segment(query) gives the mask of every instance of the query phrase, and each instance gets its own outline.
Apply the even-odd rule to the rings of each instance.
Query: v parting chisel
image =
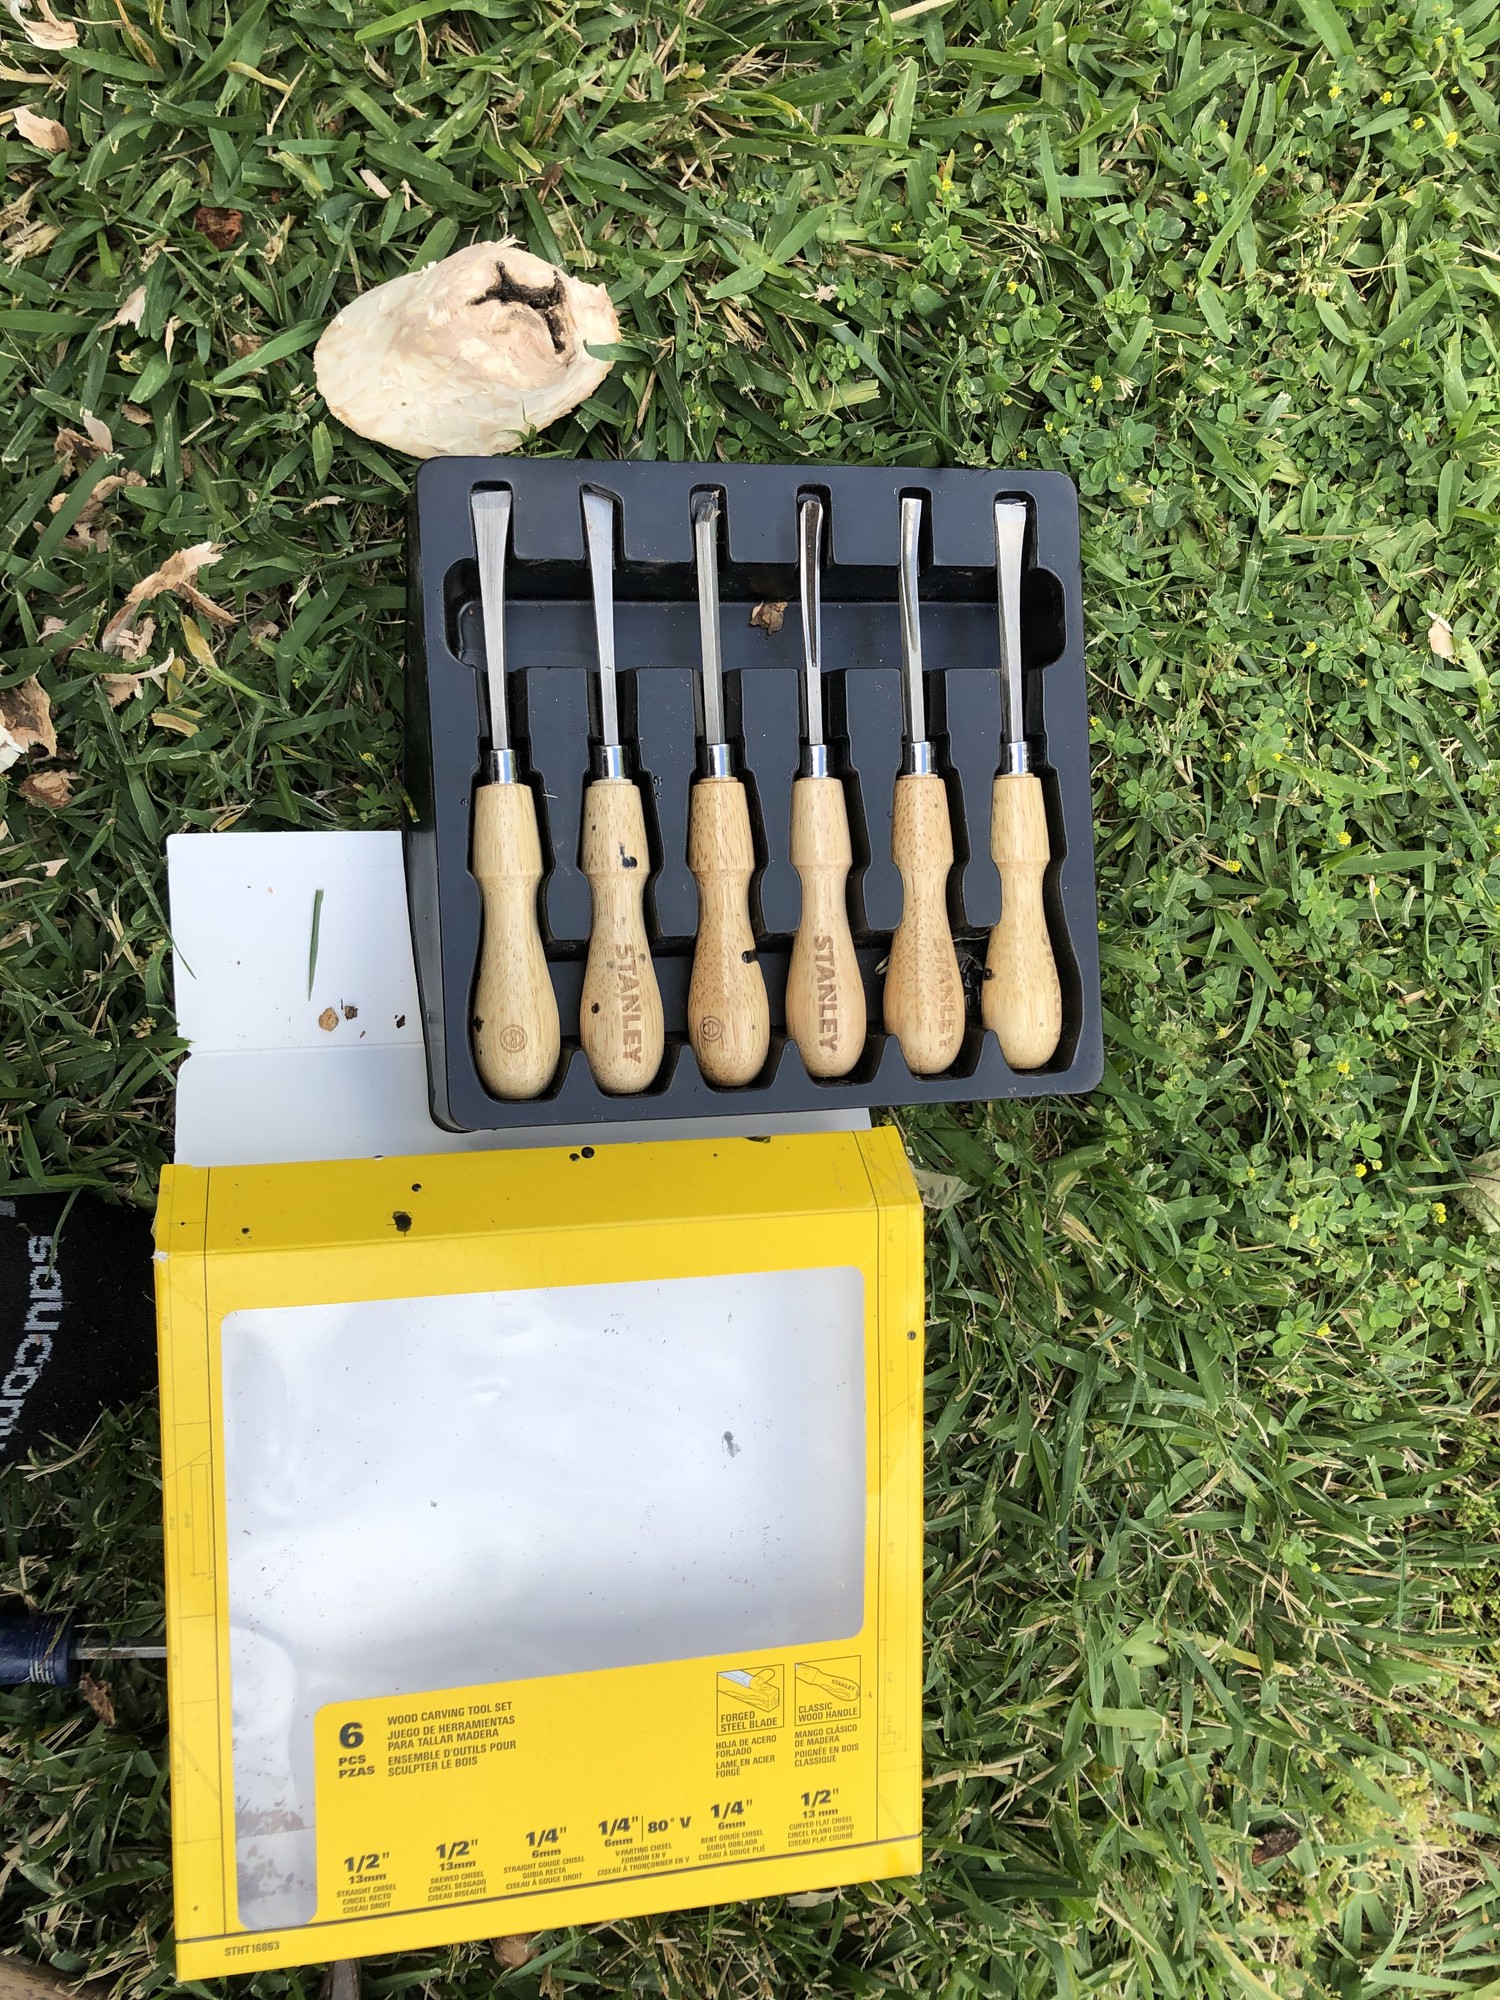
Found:
[[[927,738],[918,588],[923,501],[907,495],[901,499],[899,584],[905,721],[903,769],[895,784],[891,852],[903,880],[902,916],[892,942],[884,989],[883,1011],[886,1028],[896,1036],[911,1072],[931,1076],[949,1068],[957,1057],[966,1030],[963,986],[947,912],[947,883],[955,859],[946,784],[935,768],[933,744]]]
[[[694,497],[693,526],[700,624],[701,670],[699,680],[702,730],[702,768],[690,794],[688,860],[699,891],[699,922],[688,1000],[689,1039],[704,1076],[718,1086],[748,1084],[764,1066],[769,1046],[769,1004],[750,919],[749,888],[756,864],[746,788],[736,773],[724,712],[717,566],[720,495],[709,491]]]
[[[1024,724],[1020,595],[1028,510],[1025,501],[998,499],[994,508],[1002,704],[1001,765],[992,790],[991,851],[1001,878],[1002,914],[990,937],[981,1007],[984,1024],[995,1031],[1007,1063],[1015,1070],[1039,1069],[1052,1058],[1061,1036],[1062,1014],[1059,980],[1043,902],[1043,882],[1051,858],[1045,804],[1040,781],[1032,771]]]
[[[483,902],[481,946],[471,1013],[475,1061],[486,1090],[499,1099],[520,1100],[538,1096],[556,1072],[560,1048],[559,1015],[538,921],[537,897],[543,869],[535,801],[530,787],[521,776],[510,738],[505,645],[505,566],[512,505],[509,488],[482,488],[471,494],[470,508],[476,543],[488,691],[489,741],[484,780],[474,795],[471,865]]]
[[[802,769],[792,788],[790,857],[802,884],[802,910],[792,949],[786,994],[786,1025],[811,1077],[828,1079],[846,1076],[859,1058],[866,1036],[866,1004],[847,914],[847,882],[853,856],[843,781],[830,773],[825,734],[821,661],[821,555],[824,508],[820,497],[801,498],[798,510],[799,575],[804,652]]]
[[[593,753],[594,777],[585,791],[580,861],[592,895],[592,918],[580,1013],[580,1040],[596,1082],[608,1093],[633,1093],[647,1088],[657,1075],[664,1053],[663,1009],[644,923],[644,900],[650,865],[643,805],[620,735],[616,677],[613,580],[615,497],[589,486],[582,497],[596,636],[599,732]]]

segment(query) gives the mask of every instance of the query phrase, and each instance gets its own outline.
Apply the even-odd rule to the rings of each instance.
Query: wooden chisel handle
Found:
[[[473,1032],[476,1063],[485,1088],[496,1097],[513,1100],[536,1097],[556,1071],[560,1046],[559,1014],[538,923],[537,892],[543,869],[534,797],[525,783],[490,783],[475,793],[471,867],[483,899],[481,951],[473,1005]]]
[[[865,998],[847,915],[846,884],[853,858],[844,788],[837,776],[801,777],[793,783],[790,856],[802,884],[802,909],[791,956],[786,997],[786,1024],[811,1077],[834,1078],[847,1074],[859,1057],[867,1034]]]
[[[769,1046],[769,1005],[749,915],[748,890],[756,862],[744,784],[736,777],[705,777],[692,786],[687,859],[699,891],[699,922],[688,1001],[689,1039],[704,1076],[713,1084],[733,1086],[749,1083],[764,1066]]]
[[[636,784],[628,778],[603,778],[590,783],[585,794],[581,859],[592,894],[592,922],[581,1004],[580,1039],[598,1087],[612,1093],[631,1093],[648,1088],[660,1068],[664,1047],[663,1011],[644,924],[644,895],[649,873],[649,855],[642,802]]]
[[[963,987],[947,913],[946,890],[954,858],[946,785],[937,773],[909,773],[896,780],[892,832],[892,852],[903,881],[902,917],[892,942],[885,983],[883,1012],[886,1029],[896,1035],[909,1068],[916,1075],[936,1074],[950,1067],[958,1055],[966,1026]]]
[[[991,850],[1002,883],[1002,914],[990,937],[982,1002],[983,1023],[995,1031],[1008,1064],[1019,1071],[1039,1068],[1053,1057],[1061,1035],[1062,1015],[1060,987],[1041,892],[1050,854],[1044,797],[1039,779],[1030,773],[997,775],[992,792]]]

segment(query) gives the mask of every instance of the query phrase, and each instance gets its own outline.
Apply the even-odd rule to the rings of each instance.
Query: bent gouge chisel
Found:
[[[947,885],[954,854],[946,784],[935,768],[933,744],[927,738],[918,588],[922,499],[908,495],[901,500],[899,581],[905,722],[903,769],[895,784],[891,851],[903,881],[902,915],[892,942],[884,988],[883,1009],[886,1028],[896,1035],[909,1068],[916,1075],[933,1075],[950,1067],[958,1055],[966,1026],[963,986],[947,912]]]
[[[816,496],[804,496],[798,510],[799,576],[804,649],[802,769],[792,788],[790,857],[802,884],[802,908],[791,957],[786,996],[786,1024],[811,1077],[836,1078],[847,1074],[861,1054],[866,1032],[865,996],[848,920],[846,883],[852,863],[852,847],[843,782],[830,773],[825,736],[821,664],[820,580],[823,504]]]
[[[692,507],[701,639],[700,703],[702,726],[702,765],[690,795],[688,860],[699,891],[699,922],[688,1000],[689,1040],[704,1076],[715,1085],[734,1086],[748,1084],[764,1066],[769,1046],[769,1004],[750,919],[749,890],[756,863],[746,791],[736,772],[724,714],[717,565],[720,496],[714,492],[697,494]]]
[[[594,776],[584,795],[581,865],[592,894],[592,918],[580,1013],[580,1040],[598,1087],[611,1093],[631,1093],[647,1088],[659,1071],[664,1049],[663,1010],[644,924],[644,897],[650,867],[643,805],[620,738],[615,664],[613,578],[615,499],[607,493],[585,487],[582,502],[591,579],[596,638],[600,733],[593,751]]]
[[[520,773],[510,738],[505,646],[505,561],[513,495],[507,487],[475,490],[469,503],[476,541],[488,692],[489,738],[484,781],[474,795],[471,865],[483,902],[480,956],[471,1012],[475,1062],[486,1089],[495,1097],[514,1101],[535,1097],[554,1076],[560,1049],[559,1015],[538,921],[537,896],[543,868],[534,796]]]
[[[1001,766],[992,790],[991,851],[1002,881],[1002,914],[990,937],[981,1010],[985,1025],[995,1031],[1007,1063],[1016,1070],[1037,1069],[1050,1060],[1060,1040],[1062,1019],[1060,986],[1043,903],[1043,882],[1051,856],[1042,784],[1032,771],[1024,729],[1020,594],[1027,512],[1025,501],[1000,499],[994,506],[1002,699]]]

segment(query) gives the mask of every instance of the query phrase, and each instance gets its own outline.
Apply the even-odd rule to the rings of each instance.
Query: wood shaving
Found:
[[[90,410],[84,409],[81,413],[81,423],[86,434],[98,453],[102,454],[112,452],[114,448],[113,438],[109,427]]]
[[[535,1953],[535,1934],[516,1934],[495,1939],[492,1943],[492,1952],[497,1963],[506,1970],[518,1969],[529,1963]]]
[[[73,778],[69,771],[55,770],[31,774],[18,788],[19,795],[30,803],[51,810],[63,809],[71,802]]]
[[[71,139],[66,127],[57,121],[40,115],[23,106],[17,106],[12,113],[15,130],[21,138],[43,152],[54,155],[68,151],[71,146]]]
[[[139,581],[128,594],[124,604],[106,626],[99,642],[101,650],[128,659],[142,656],[128,652],[124,642],[133,631],[140,607],[160,594],[176,594],[211,621],[227,627],[237,622],[235,615],[213,601],[197,588],[196,579],[200,569],[218,561],[223,553],[222,546],[207,541],[173,553],[158,569]]]
[[[26,226],[4,239],[4,248],[10,262],[14,264],[29,260],[49,249],[61,233],[59,227],[39,221]]]
[[[110,707],[118,709],[139,695],[143,686],[142,676],[134,674],[108,674],[101,677],[101,684]]]
[[[122,326],[140,329],[146,302],[146,287],[138,284],[127,296],[115,313],[105,324],[107,328]]]
[[[156,620],[148,614],[135,628],[122,631],[108,650],[115,656],[128,663],[134,663],[143,659],[150,650],[156,631]]]
[[[1457,656],[1451,624],[1440,615],[1433,615],[1427,633],[1427,642],[1432,653],[1439,658],[1450,660]]]
[[[133,470],[122,474],[109,474],[98,480],[84,504],[70,531],[69,538],[85,548],[104,548],[109,545],[103,530],[90,534],[104,506],[118,491],[130,487],[143,487],[146,483],[144,476]],[[59,511],[69,496],[56,493],[49,502],[49,511],[54,514]]]
[[[7,769],[31,750],[40,750],[45,756],[54,757],[58,752],[50,698],[34,675],[18,685],[0,692],[0,770]]]
[[[326,1032],[332,1032],[338,1027],[340,1018],[337,1010],[330,1006],[324,1009],[318,1018],[318,1026]]]
[[[109,1684],[85,1672],[79,1676],[79,1690],[90,1709],[108,1727],[115,1726],[116,1716]]]
[[[232,248],[243,232],[244,220],[241,210],[200,205],[194,213],[194,227],[215,249],[226,250]]]
[[[619,322],[606,288],[580,281],[507,240],[477,243],[359,295],[336,316],[319,341],[314,360],[318,388],[333,415],[357,433],[417,457],[511,452],[528,436],[570,412],[602,383],[612,365],[588,350],[619,341]]]
[[[786,601],[766,601],[757,604],[751,612],[749,622],[751,626],[772,634],[781,632],[787,607]]]
[[[56,16],[47,0],[5,0],[6,10],[33,46],[49,49],[66,49],[78,46],[79,36],[77,24]]]
[[[67,470],[71,473],[92,463],[99,454],[98,448],[86,432],[69,426],[63,426],[59,430],[54,441],[54,455],[65,462]]]

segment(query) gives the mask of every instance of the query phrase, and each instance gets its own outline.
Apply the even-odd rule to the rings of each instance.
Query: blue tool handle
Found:
[[[35,1684],[64,1688],[76,1687],[79,1672],[73,1649],[74,1619],[67,1613],[0,1616],[0,1686]]]

